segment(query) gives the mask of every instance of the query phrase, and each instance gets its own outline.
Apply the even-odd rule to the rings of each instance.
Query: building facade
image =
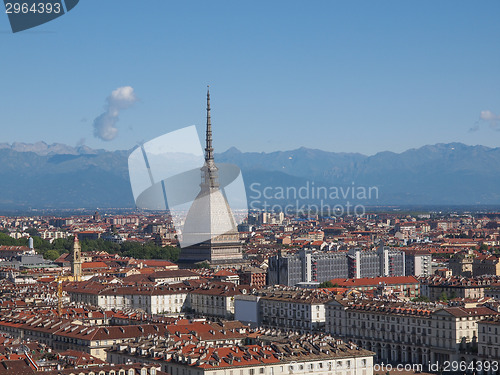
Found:
[[[363,347],[376,353],[375,359],[379,362],[404,363],[429,363],[477,359],[478,323],[484,319],[499,315],[494,311],[485,307],[470,308],[456,307],[447,307],[443,305],[418,303],[414,304],[404,303],[387,300],[335,299],[326,304],[326,332],[344,339],[352,340]]]
[[[172,375],[287,375],[291,374],[342,375],[373,375],[373,353],[359,347],[352,343],[345,343],[328,335],[315,335],[303,340],[293,334],[286,337],[267,337],[258,333],[253,333],[256,338],[243,345],[220,344],[213,347],[202,342],[195,343],[182,341],[176,343],[168,339],[164,340],[144,339],[134,343],[124,344],[118,344],[108,351],[108,360],[117,363],[138,362],[160,364],[164,371]]]
[[[268,285],[279,285],[294,286],[300,283],[321,282],[337,278],[358,278],[388,276],[405,276],[405,253],[381,245],[376,251],[371,250],[351,249],[347,252],[327,252],[304,249],[294,254],[282,255],[281,252],[277,255],[269,258],[268,279]]]

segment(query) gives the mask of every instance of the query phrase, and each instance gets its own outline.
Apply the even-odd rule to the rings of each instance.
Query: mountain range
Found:
[[[459,143],[429,145],[399,153],[381,152],[371,156],[355,153],[342,153],[304,148],[290,151],[279,151],[268,153],[242,152],[234,148],[215,155],[216,162],[234,163],[241,168],[249,199],[253,200],[259,195],[262,202],[265,187],[271,197],[268,203],[284,203],[283,197],[276,195],[280,188],[290,190],[314,186],[329,190],[344,191],[348,188],[376,188],[376,193],[369,198],[360,196],[352,197],[352,201],[362,201],[367,206],[389,205],[500,205],[500,148],[491,148],[483,146],[470,146]],[[0,143],[0,208],[8,209],[47,208],[134,208],[134,203],[128,175],[127,160],[131,150],[116,151],[94,150],[86,146],[72,147],[67,145],[38,142],[34,144],[16,143]],[[349,200],[351,196],[340,196],[334,203]],[[309,194],[306,200],[313,202],[318,199]]]

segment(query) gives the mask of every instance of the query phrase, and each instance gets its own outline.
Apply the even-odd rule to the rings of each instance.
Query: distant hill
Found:
[[[127,163],[128,151],[99,152],[61,153],[42,151],[41,155],[31,151],[17,151],[12,148],[4,148],[0,150],[0,208],[16,209],[35,208],[56,208],[135,207],[128,177]],[[70,149],[61,148],[62,152],[66,152]]]
[[[217,160],[237,163],[251,180],[256,172],[277,172],[311,181],[315,181],[316,185],[329,186],[350,186],[353,182],[357,186],[377,186],[379,191],[378,204],[418,205],[457,205],[500,204],[500,148],[490,148],[482,146],[469,146],[459,143],[427,145],[417,149],[411,149],[399,154],[391,152],[382,152],[372,156],[321,151],[303,148],[291,151],[268,153],[241,153],[235,149],[231,149],[220,155]]]
[[[295,150],[266,153],[243,153],[234,148],[216,155],[216,162],[236,163],[241,168],[249,196],[255,195],[255,185],[261,190],[265,188],[288,187],[300,188],[308,184],[327,188],[374,187],[378,189],[378,199],[363,202],[368,205],[451,205],[500,204],[500,148],[490,148],[482,146],[469,146],[458,143],[430,145],[400,153],[382,152],[369,157],[358,153],[339,153],[303,148]],[[57,208],[134,207],[127,169],[127,157],[131,151],[117,151],[93,150],[87,147],[76,148],[61,144],[49,145],[39,141],[35,144],[0,144],[0,208]]]

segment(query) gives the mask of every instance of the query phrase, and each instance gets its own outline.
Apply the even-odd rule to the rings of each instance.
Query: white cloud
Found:
[[[488,121],[492,121],[499,120],[500,118],[500,116],[495,115],[495,114],[488,110],[483,110],[485,111],[481,111],[480,118],[483,120]]]
[[[119,119],[120,111],[131,107],[137,100],[134,90],[131,86],[124,86],[113,90],[106,100],[105,112],[95,118],[93,123],[94,131],[94,136],[105,141],[110,141],[116,138],[118,134],[118,128],[115,126]]]
[[[134,104],[137,100],[135,95],[134,90],[131,86],[123,86],[125,87],[120,87],[114,90],[111,94],[107,99],[110,107],[118,109],[124,109],[128,108]]]
[[[489,110],[483,110],[480,114],[479,119],[469,130],[469,132],[475,132],[479,130],[480,130],[481,126],[480,126],[482,122],[486,122],[489,123],[490,128],[497,131],[500,131],[500,115],[497,115]]]

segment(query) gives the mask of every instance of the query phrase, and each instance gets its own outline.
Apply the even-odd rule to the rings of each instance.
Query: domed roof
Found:
[[[192,204],[187,215],[183,229],[181,243],[182,247],[188,246],[209,240],[226,233],[236,232],[236,226],[234,217],[227,201],[220,188],[211,188],[207,190],[202,189]]]

